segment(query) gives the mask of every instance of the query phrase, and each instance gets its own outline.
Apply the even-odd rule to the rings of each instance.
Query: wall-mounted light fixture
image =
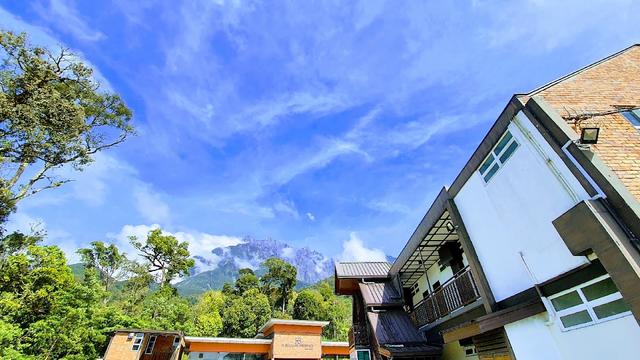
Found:
[[[445,226],[446,226],[446,227],[449,232],[453,232],[455,229],[455,228],[451,221],[447,222]]]
[[[583,144],[595,144],[598,142],[599,132],[600,129],[596,127],[591,127],[587,128],[582,128],[581,132],[580,143]]]

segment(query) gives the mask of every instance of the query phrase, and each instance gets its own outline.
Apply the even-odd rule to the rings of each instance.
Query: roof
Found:
[[[397,310],[379,311],[371,311],[367,312],[367,316],[378,343],[381,345],[390,344],[417,343],[427,343],[418,330],[411,321],[407,313],[404,310],[398,309]]]
[[[321,321],[299,320],[277,319],[271,319],[265,323],[258,331],[263,334],[264,332],[275,325],[288,325],[303,326],[307,326],[324,327],[330,323],[327,321]]]
[[[139,329],[133,328],[131,329],[118,329],[114,330],[114,333],[124,332],[127,333],[146,333],[157,334],[172,335],[183,336],[183,335],[182,331],[163,330],[145,329]]]
[[[403,306],[403,299],[397,287],[392,281],[387,281],[380,283],[359,283],[359,287],[364,301],[367,306]]]
[[[326,346],[343,347],[349,347],[349,343],[348,342],[330,341],[322,341],[321,344],[322,346]]]
[[[388,278],[391,264],[387,262],[339,262],[335,264],[337,278]]]
[[[423,356],[440,355],[442,351],[441,347],[429,345],[411,321],[407,313],[400,309],[396,310],[377,312],[368,311],[367,315],[381,353],[389,357],[394,356]]]
[[[236,338],[214,337],[197,337],[187,336],[185,338],[185,342],[190,343],[194,342],[199,343],[214,343],[237,344],[271,344],[273,339],[266,339],[244,338]]]

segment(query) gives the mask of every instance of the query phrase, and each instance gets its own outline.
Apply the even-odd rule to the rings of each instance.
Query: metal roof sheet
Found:
[[[337,278],[385,278],[389,277],[389,271],[391,267],[391,264],[387,262],[340,262],[335,264]]]
[[[394,344],[416,343],[420,344],[427,345],[426,341],[411,321],[407,313],[399,308],[395,310],[381,311],[371,311],[367,312],[367,316],[378,343],[381,345]]]
[[[364,301],[367,306],[403,306],[403,300],[399,290],[392,281],[386,281],[381,283],[359,283],[359,287]]]

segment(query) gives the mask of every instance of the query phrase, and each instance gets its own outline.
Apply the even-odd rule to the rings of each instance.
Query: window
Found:
[[[357,360],[370,360],[370,352],[367,348],[367,350],[357,350]]]
[[[612,280],[608,275],[604,275],[588,282],[570,289],[561,292],[549,298],[557,314],[560,326],[565,330],[577,328],[610,320],[630,314],[630,310],[623,300],[621,295]]]
[[[475,357],[477,356],[477,352],[475,346],[473,345],[469,345],[463,347],[465,353],[465,357]]]
[[[142,344],[144,337],[144,333],[135,333],[133,340],[133,344],[132,349],[134,351],[138,351],[140,348]]]
[[[480,166],[478,170],[486,184],[495,174],[498,170],[511,156],[519,146],[512,134],[507,130],[491,152]]]
[[[152,354],[153,352],[153,348],[154,348],[157,337],[156,335],[152,335],[150,338],[145,351],[145,354]]]
[[[416,295],[419,291],[419,288],[418,283],[416,283],[410,287],[410,292],[412,296]]]
[[[621,113],[636,129],[640,129],[640,109],[633,109],[635,110],[630,110],[622,111]]]
[[[175,336],[173,341],[172,348],[175,350],[180,344],[180,338],[179,336]]]

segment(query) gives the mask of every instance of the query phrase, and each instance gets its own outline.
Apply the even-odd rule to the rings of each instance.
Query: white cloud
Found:
[[[59,28],[63,31],[70,34],[79,40],[88,41],[97,41],[105,38],[105,35],[101,32],[93,29],[78,13],[73,3],[65,0],[50,0],[48,6],[36,5],[34,7],[36,11],[43,19]]]
[[[299,219],[300,215],[295,205],[296,204],[291,201],[285,200],[284,201],[280,201],[276,203],[273,205],[273,209],[277,212],[286,214],[294,218],[295,219]]]
[[[354,231],[350,235],[350,239],[343,243],[343,250],[339,257],[340,261],[386,261],[386,255],[382,250],[374,248],[367,248]]]
[[[289,247],[285,247],[282,251],[282,256],[288,258],[293,258],[295,254],[295,250],[293,248]]]
[[[166,224],[170,219],[170,209],[167,203],[163,201],[160,195],[152,190],[150,186],[145,186],[143,185],[136,188],[133,193],[136,208],[141,215],[149,222],[160,223]]]
[[[307,212],[306,214],[307,218],[311,221],[315,221],[315,219],[316,219],[314,214],[310,212]]]

